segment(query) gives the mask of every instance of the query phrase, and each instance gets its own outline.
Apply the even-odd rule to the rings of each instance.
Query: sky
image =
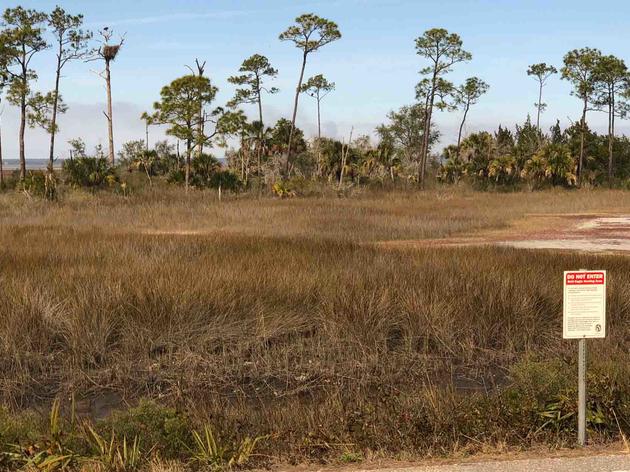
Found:
[[[278,36],[301,13],[311,12],[337,22],[343,38],[310,55],[305,77],[323,73],[337,88],[322,103],[322,126],[324,135],[346,139],[354,126],[354,135],[371,134],[376,126],[386,121],[387,112],[414,102],[414,88],[427,61],[416,54],[414,40],[429,28],[440,27],[459,34],[473,59],[468,63],[458,64],[448,78],[457,84],[474,75],[488,82],[491,89],[470,111],[465,133],[522,123],[529,112],[534,117],[538,84],[525,73],[530,63],[546,62],[560,68],[565,52],[588,45],[630,61],[630,43],[627,39],[630,2],[618,0],[595,2],[591,0],[153,0],[100,1],[86,0],[0,0],[0,8],[21,6],[49,11],[58,4],[71,13],[83,13],[87,29],[97,30],[106,25],[125,37],[124,47],[112,67],[112,83],[114,102],[114,132],[117,149],[125,141],[144,138],[144,125],[139,117],[143,111],[150,111],[163,85],[189,72],[185,65],[194,65],[195,58],[207,61],[206,73],[220,89],[215,105],[223,105],[233,96],[234,88],[226,79],[237,72],[242,60],[255,53],[266,55],[279,72],[273,83],[281,93],[263,97],[267,124],[290,115],[301,59],[300,53],[291,43],[278,41]],[[60,91],[70,110],[59,119],[58,157],[67,157],[67,140],[82,137],[90,149],[99,143],[106,147],[105,90],[98,63],[73,62],[64,70]],[[558,119],[564,127],[579,119],[581,103],[570,95],[571,85],[554,75],[543,92],[548,108],[541,120],[546,129]],[[18,157],[18,110],[3,102],[1,108],[4,158]],[[39,53],[31,64],[40,76],[33,89],[47,91],[53,88],[54,52],[50,50]],[[315,100],[303,94],[296,124],[310,137],[317,133]],[[441,146],[455,141],[461,112],[438,112],[435,121],[442,134]],[[48,137],[42,130],[27,130],[27,158],[47,158]],[[596,130],[604,131],[607,119],[603,113],[593,113],[589,121]],[[151,128],[150,142],[164,138],[164,130]],[[621,121],[618,131],[630,134],[630,122]],[[254,119],[257,110],[245,105],[245,112]]]

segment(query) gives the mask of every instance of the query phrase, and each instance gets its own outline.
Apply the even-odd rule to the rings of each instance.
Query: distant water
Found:
[[[26,159],[26,166],[27,170],[46,170],[49,160],[47,159]],[[3,170],[14,170],[19,169],[19,159],[3,159]],[[58,159],[54,161],[54,168],[61,168],[63,164],[64,159]]]
[[[26,159],[26,166],[27,170],[46,170],[49,160],[47,159]],[[6,171],[16,170],[19,169],[19,159],[3,159],[3,169]],[[56,159],[54,162],[54,168],[61,168],[65,159]],[[219,161],[223,166],[227,165],[227,158],[218,158]]]

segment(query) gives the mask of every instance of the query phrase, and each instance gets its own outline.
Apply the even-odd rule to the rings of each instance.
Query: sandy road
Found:
[[[474,462],[461,464],[438,466],[427,466],[371,470],[370,472],[630,472],[630,454],[622,455],[605,455],[588,457],[537,459],[524,459],[512,461]],[[368,472],[367,469],[360,469],[356,472]]]
[[[482,231],[471,235],[450,238],[426,240],[388,241],[377,243],[380,247],[396,248],[466,246],[482,246],[487,245],[506,246],[527,249],[540,249],[605,253],[630,253],[630,216],[624,215],[564,214],[528,215],[524,218],[516,221],[508,228],[498,230]]]

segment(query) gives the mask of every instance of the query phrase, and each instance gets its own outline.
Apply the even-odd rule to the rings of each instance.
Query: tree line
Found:
[[[457,86],[447,78],[458,64],[471,61],[473,55],[464,49],[461,37],[442,28],[429,29],[415,40],[415,49],[424,64],[415,88],[416,102],[389,113],[386,122],[375,129],[376,144],[368,135],[339,140],[322,136],[321,124],[322,100],[335,89],[335,83],[318,73],[306,79],[308,57],[342,37],[337,23],[310,13],[299,16],[277,39],[295,45],[301,60],[290,119],[281,119],[270,127],[265,123],[264,96],[280,91],[271,85],[279,73],[267,57],[256,53],[245,59],[228,82],[236,87],[233,96],[225,105],[216,106],[217,85],[205,73],[205,63],[197,59],[189,72],[164,86],[151,110],[142,114],[146,127],[145,145],[128,143],[119,155],[146,173],[149,178],[161,170],[186,186],[212,180],[208,176],[219,171],[218,162],[207,150],[215,146],[226,147],[227,164],[241,184],[298,177],[324,179],[341,185],[348,179],[358,182],[375,178],[394,180],[404,178],[424,186],[428,174],[449,182],[465,179],[513,182],[547,175],[554,184],[580,185],[593,165],[593,142],[597,136],[588,129],[588,118],[593,110],[608,113],[606,174],[610,185],[616,176],[624,177],[624,163],[617,164],[615,156],[625,156],[625,140],[615,136],[616,120],[628,116],[630,93],[630,75],[623,60],[588,47],[567,52],[560,68],[544,63],[531,64],[526,73],[537,81],[536,121],[517,126],[515,143],[531,138],[530,152],[524,156],[522,147],[505,145],[507,130],[501,127],[496,133],[477,133],[464,137],[464,128],[472,109],[490,88],[480,77],[470,77]],[[83,14],[71,15],[59,6],[49,13],[18,7],[5,9],[0,27],[0,93],[6,90],[5,99],[20,110],[19,144],[20,180],[26,177],[25,136],[27,127],[42,127],[50,134],[49,173],[55,158],[55,137],[58,131],[58,115],[68,111],[61,94],[63,68],[72,61],[99,61],[103,67],[99,74],[105,81],[107,97],[106,119],[108,136],[107,159],[110,166],[115,164],[111,68],[125,41],[106,26],[95,34],[83,28]],[[548,109],[542,95],[549,79],[558,74],[572,85],[572,93],[581,103],[580,121],[564,131],[554,128],[547,134],[540,129],[540,115]],[[434,111],[457,111],[461,115],[456,145],[447,146],[440,155],[433,152],[441,134],[435,124]],[[52,48],[56,57],[54,90],[44,93],[33,90],[38,74],[30,65],[34,56]],[[304,93],[315,100],[317,112],[317,136],[308,142],[296,124],[299,100]],[[149,126],[165,125],[167,134],[184,144],[183,156],[164,143],[149,150]],[[241,107],[254,106],[257,117],[250,121]],[[553,168],[552,162],[563,162],[561,171]],[[504,174],[511,178],[497,178]]]
[[[516,139],[509,130],[501,127],[494,134],[483,132],[470,135],[461,146],[459,140],[456,148],[448,147],[442,152],[444,164],[439,167],[438,178],[450,181],[458,181],[461,177],[471,176],[474,181],[485,180],[514,184],[524,180],[531,185],[540,185],[545,182],[560,185],[602,184],[605,179],[611,187],[615,179],[629,179],[630,151],[626,137],[618,138],[615,131],[616,120],[626,118],[630,109],[630,73],[623,59],[603,53],[597,49],[587,47],[572,50],[565,54],[560,69],[546,63],[537,63],[529,66],[526,73],[538,83],[538,99],[534,105],[537,111],[535,126],[529,118],[522,126],[516,126]],[[548,108],[543,99],[543,90],[549,79],[557,74],[572,85],[571,94],[580,100],[581,108],[580,120],[563,131],[557,122],[546,134],[540,127],[540,116]],[[589,130],[587,118],[592,111],[607,113],[608,129],[605,138]],[[622,161],[616,162],[615,157]]]

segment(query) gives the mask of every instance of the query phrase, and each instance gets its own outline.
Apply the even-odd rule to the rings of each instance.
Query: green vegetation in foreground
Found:
[[[142,401],[139,405],[124,412],[118,412],[106,419],[95,422],[77,417],[73,404],[65,418],[58,400],[52,403],[47,422],[32,414],[12,416],[0,409],[2,424],[0,439],[4,442],[0,456],[0,465],[10,469],[39,470],[128,471],[151,470],[182,470],[185,463],[192,470],[223,470],[246,465],[250,460],[258,443],[266,438],[244,438],[239,441],[223,442],[215,434],[210,426],[206,425],[198,432],[187,417],[173,409],[160,406],[152,402]],[[168,467],[168,460],[180,460],[180,466]]]
[[[198,468],[196,448],[209,443],[206,426],[230,454],[259,437],[247,464],[312,460],[343,461],[363,457],[418,457],[476,453],[490,448],[519,449],[542,444],[555,448],[575,443],[575,343],[561,340],[561,271],[567,268],[596,267],[609,270],[609,338],[590,343],[589,432],[592,443],[613,441],[630,432],[628,352],[630,261],[624,257],[527,251],[505,248],[427,248],[411,250],[386,250],[365,243],[375,241],[446,236],[483,228],[498,227],[526,213],[600,211],[613,207],[620,211],[630,210],[630,195],[620,191],[553,191],[503,194],[474,192],[448,187],[433,191],[390,193],[362,191],[351,198],[325,197],[287,200],[230,196],[219,201],[215,192],[188,192],[155,186],[129,196],[69,190],[56,205],[11,193],[0,196],[0,262],[3,291],[0,295],[0,395],[7,412],[0,431],[4,460],[17,467],[29,453],[52,442],[45,412],[59,398],[64,426],[59,455],[71,452],[74,465],[81,466],[83,458],[104,457],[90,449],[90,436],[83,426],[88,420],[102,439],[115,442],[139,466],[157,469],[156,461],[178,460],[178,467]],[[126,427],[124,416],[142,426]],[[149,398],[138,410],[127,408]],[[150,411],[137,420],[142,407]]]

